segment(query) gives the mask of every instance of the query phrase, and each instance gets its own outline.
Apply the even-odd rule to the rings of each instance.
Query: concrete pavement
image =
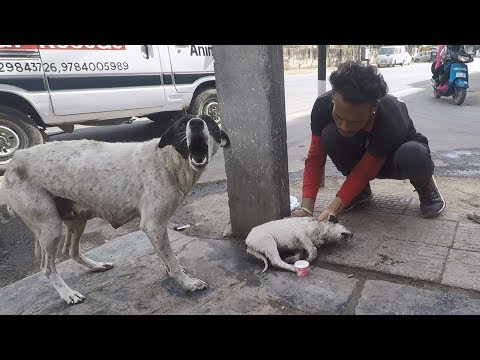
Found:
[[[86,255],[96,260],[114,262],[115,268],[102,273],[92,273],[70,259],[58,265],[58,270],[69,286],[87,296],[84,302],[73,306],[65,304],[41,272],[0,289],[0,314],[263,314],[480,314],[480,225],[456,214],[447,211],[436,219],[424,219],[418,216],[418,199],[406,197],[391,197],[378,195],[368,204],[343,216],[342,220],[354,234],[354,239],[348,245],[332,245],[321,248],[308,276],[301,279],[294,274],[269,267],[267,273],[261,274],[263,264],[246,253],[243,241],[236,239],[210,239],[190,237],[169,229],[169,235],[174,250],[189,275],[208,281],[208,289],[192,293],[186,292],[173,280],[167,277],[163,266],[146,236],[139,230],[89,251]],[[317,200],[316,213],[331,197],[332,193],[327,191]]]

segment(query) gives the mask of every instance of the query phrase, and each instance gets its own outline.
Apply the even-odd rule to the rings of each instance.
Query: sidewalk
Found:
[[[480,225],[448,210],[436,219],[424,219],[418,216],[418,198],[376,195],[370,204],[344,215],[341,220],[354,234],[353,240],[346,245],[332,245],[321,248],[308,276],[301,279],[294,274],[269,267],[266,273],[262,274],[263,264],[245,252],[243,240],[198,238],[169,230],[169,236],[180,263],[186,267],[188,274],[206,281],[209,285],[207,289],[191,293],[185,291],[173,280],[166,276],[165,270],[147,237],[140,230],[86,252],[94,260],[114,262],[115,268],[102,273],[90,273],[82,266],[70,260],[58,264],[59,273],[71,287],[86,296],[85,302],[73,306],[65,304],[41,272],[0,289],[0,314],[273,314],[480,314]],[[330,199],[331,193],[326,192],[317,200],[316,213]]]

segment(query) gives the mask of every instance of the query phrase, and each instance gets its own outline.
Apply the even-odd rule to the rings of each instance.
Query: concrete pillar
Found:
[[[326,55],[327,57],[326,50],[327,46],[325,45],[318,45],[318,97],[326,92]]]
[[[229,135],[232,147],[224,152],[232,234],[243,238],[257,225],[290,215],[288,166],[283,61],[283,49],[281,45],[215,45],[213,49],[216,82],[222,125]]]

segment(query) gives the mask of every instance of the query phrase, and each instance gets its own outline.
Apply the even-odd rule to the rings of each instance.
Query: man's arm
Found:
[[[313,216],[313,209],[317,194],[320,187],[324,187],[325,181],[325,173],[326,153],[320,136],[312,134],[310,148],[305,162],[305,166],[303,175],[302,198],[302,209],[293,212],[291,216]]]
[[[369,181],[377,176],[386,160],[386,157],[377,158],[373,156],[367,151],[353,169],[346,179],[337,193],[335,198],[329,205],[320,215],[318,218],[319,221],[326,221],[332,213],[336,218],[341,214],[344,208],[362,191]]]

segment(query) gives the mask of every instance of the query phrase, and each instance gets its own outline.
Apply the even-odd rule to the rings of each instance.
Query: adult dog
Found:
[[[53,142],[16,152],[5,174],[2,195],[5,202],[22,219],[35,235],[37,248],[42,256],[42,266],[45,274],[62,299],[70,304],[82,301],[84,296],[67,285],[57,272],[55,264],[56,253],[61,245],[62,221],[66,226],[66,236],[63,251],[80,264],[97,271],[107,270],[113,267],[111,263],[93,261],[80,253],[80,239],[88,220],[97,217],[105,219],[116,229],[136,217],[141,217],[140,227],[146,234],[166,267],[167,274],[173,277],[186,289],[193,291],[204,288],[208,285],[201,280],[187,276],[174,255],[167,234],[167,222],[198,180],[219,147],[229,148],[230,141],[226,133],[207,115],[185,115],[173,123],[160,138],[140,143],[110,143],[88,140]]]
[[[273,266],[295,272],[295,266],[286,262],[294,262],[303,258],[303,252],[306,251],[308,255],[306,261],[311,262],[317,257],[317,247],[327,242],[345,242],[352,238],[353,234],[342,225],[337,220],[332,214],[328,222],[322,222],[318,221],[313,217],[294,217],[271,221],[252,228],[245,241],[247,246],[246,252],[263,261],[265,265],[262,273],[266,271],[268,267],[268,258]],[[295,253],[294,255],[284,260],[283,261],[278,250],[283,251],[287,250]]]

